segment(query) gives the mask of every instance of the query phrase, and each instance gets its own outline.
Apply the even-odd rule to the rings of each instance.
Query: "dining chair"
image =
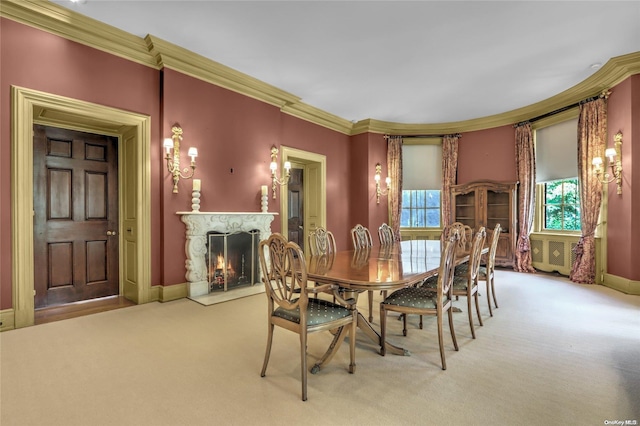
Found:
[[[471,227],[460,222],[454,222],[444,228],[440,238],[442,242],[446,241],[449,237],[452,231],[458,232],[460,238],[457,244],[456,251],[458,256],[464,253],[469,253],[471,248],[473,231]]]
[[[497,223],[492,232],[489,250],[486,257],[486,261],[484,261],[485,256],[481,262],[478,273],[478,281],[484,281],[486,285],[487,298],[490,316],[493,316],[491,302],[492,297],[496,308],[498,308],[495,292],[494,278],[495,272],[495,258],[501,231],[501,225]],[[467,276],[469,265],[466,263],[456,267],[456,276]]]
[[[333,264],[333,258],[337,250],[334,235],[324,227],[318,227],[309,233],[308,241],[310,250],[310,254],[314,257],[321,256],[321,260],[326,265]],[[316,293],[315,298],[319,297]],[[333,300],[335,303],[335,298]]]
[[[446,371],[446,363],[443,338],[443,317],[447,312],[450,331],[455,350],[459,350],[454,329],[452,306],[452,295],[455,263],[455,249],[459,237],[457,232],[453,232],[451,237],[445,241],[437,277],[437,284],[436,291],[425,287],[411,287],[403,288],[392,293],[380,303],[381,347],[381,355],[385,356],[387,327],[386,319],[388,311],[398,312],[404,315],[405,322],[408,314],[429,315],[436,316],[442,369]]]
[[[351,229],[351,233],[354,249],[371,248],[373,245],[372,237],[370,232],[368,228],[360,224],[358,224]]]
[[[331,231],[329,231],[323,227],[317,227],[314,231],[309,232],[309,241],[310,253],[312,256],[321,255],[326,255],[335,254],[336,250],[336,244],[334,236]]]
[[[261,377],[265,376],[273,341],[274,325],[299,334],[300,340],[302,392],[302,400],[307,401],[307,340],[308,334],[325,331],[341,330],[333,336],[339,335],[343,327],[349,327],[350,358],[349,373],[355,373],[355,337],[357,322],[357,312],[354,299],[344,300],[338,292],[338,285],[326,284],[318,286],[309,286],[307,280],[307,271],[305,257],[299,246],[293,242],[288,242],[281,233],[273,233],[268,239],[260,242],[259,254],[262,271],[262,280],[265,285],[268,307],[268,331],[267,344]],[[327,300],[310,298],[308,295],[326,291],[332,290],[340,305]]]
[[[486,282],[486,289],[490,315],[492,317],[491,297],[497,309],[498,307],[495,291],[494,281],[495,269],[495,260],[497,249],[497,247],[501,231],[501,225],[497,223],[494,228],[492,236],[486,263],[484,266],[480,266],[477,280]]]
[[[368,228],[360,224],[358,224],[351,229],[351,233],[354,250],[366,250],[370,249],[373,245],[372,237],[370,232]],[[373,322],[373,291],[368,291],[369,322]]]
[[[392,228],[388,224],[384,223],[378,228],[378,232],[379,240],[381,245],[386,246],[393,245],[395,242],[395,236]]]
[[[465,296],[467,299],[467,309],[472,339],[476,338],[473,319],[472,300],[474,300],[476,312],[478,317],[479,325],[483,325],[479,307],[478,294],[478,275],[482,252],[486,238],[486,230],[482,226],[476,233],[472,243],[472,247],[469,256],[468,267],[465,275],[456,274],[457,269],[454,270],[453,290],[452,292],[456,299],[460,296]],[[426,280],[423,286],[427,288],[435,289],[437,283],[433,277]]]

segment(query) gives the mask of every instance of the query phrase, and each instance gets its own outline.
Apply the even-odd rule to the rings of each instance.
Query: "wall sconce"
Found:
[[[177,185],[180,178],[188,179],[193,177],[195,170],[195,159],[198,155],[197,148],[189,147],[188,154],[191,158],[191,171],[186,167],[181,172],[180,167],[180,142],[182,139],[182,128],[176,123],[172,128],[173,137],[164,139],[163,146],[165,150],[165,159],[167,162],[167,168],[173,179],[173,193],[178,193],[178,189]],[[171,151],[173,148],[173,160],[171,157]]]
[[[605,154],[609,159],[609,164],[612,174],[606,173],[604,172],[603,161],[601,157],[594,157],[592,161],[594,168],[594,172],[596,176],[601,183],[606,184],[613,182],[615,179],[617,186],[617,193],[618,195],[622,194],[622,169],[621,156],[622,134],[623,133],[619,132],[614,136],[614,148],[607,148]]]
[[[277,164],[277,155],[279,151],[275,146],[272,146],[271,151],[271,159],[270,168],[272,176],[272,198],[275,199],[276,197],[276,189],[277,185],[286,185],[289,181],[290,175],[291,163],[287,160],[284,164],[285,173],[284,177],[278,177],[277,174],[278,165]]]
[[[375,177],[374,175],[376,190],[376,203],[379,204],[381,195],[387,196],[391,181],[391,177],[386,177],[385,181],[386,183],[386,189],[382,190],[380,185],[381,175],[381,164],[377,162],[376,167]]]

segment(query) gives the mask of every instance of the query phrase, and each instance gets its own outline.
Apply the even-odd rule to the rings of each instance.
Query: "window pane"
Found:
[[[557,206],[547,205],[545,211],[545,228],[550,229],[558,230],[562,229],[562,209]]]
[[[565,207],[565,229],[570,230],[581,230],[580,216],[580,212],[578,206],[574,205],[569,205]]]
[[[401,221],[401,227],[410,227],[410,213],[409,209],[402,208],[400,223]]]
[[[440,227],[440,203],[441,191],[437,190],[402,190],[402,198],[401,227]]]
[[[431,209],[427,211],[427,227],[440,227],[440,210],[438,209]]]
[[[427,207],[434,208],[439,208],[440,206],[440,191],[429,190],[428,192],[427,190]]]
[[[573,178],[549,182],[544,185],[545,193],[545,204],[543,210],[544,216],[544,228],[552,230],[565,230],[576,231],[581,229],[578,178]]]
[[[405,190],[404,190],[402,192],[402,202],[403,210],[410,207],[410,199],[411,191]]]

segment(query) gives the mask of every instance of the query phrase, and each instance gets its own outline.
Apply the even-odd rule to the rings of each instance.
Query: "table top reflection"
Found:
[[[343,287],[355,290],[389,290],[413,285],[420,282],[429,277],[437,274],[440,265],[441,249],[441,244],[439,240],[408,240],[391,246],[376,246],[369,249],[340,251],[333,255],[319,256],[307,256],[308,279],[317,282],[337,283]]]

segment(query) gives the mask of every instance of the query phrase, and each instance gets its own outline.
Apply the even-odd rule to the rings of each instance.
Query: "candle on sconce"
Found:
[[[201,191],[201,180],[199,179],[193,179],[193,191]]]
[[[268,195],[268,189],[267,185],[262,185],[261,188],[261,193],[264,197],[264,195]]]

